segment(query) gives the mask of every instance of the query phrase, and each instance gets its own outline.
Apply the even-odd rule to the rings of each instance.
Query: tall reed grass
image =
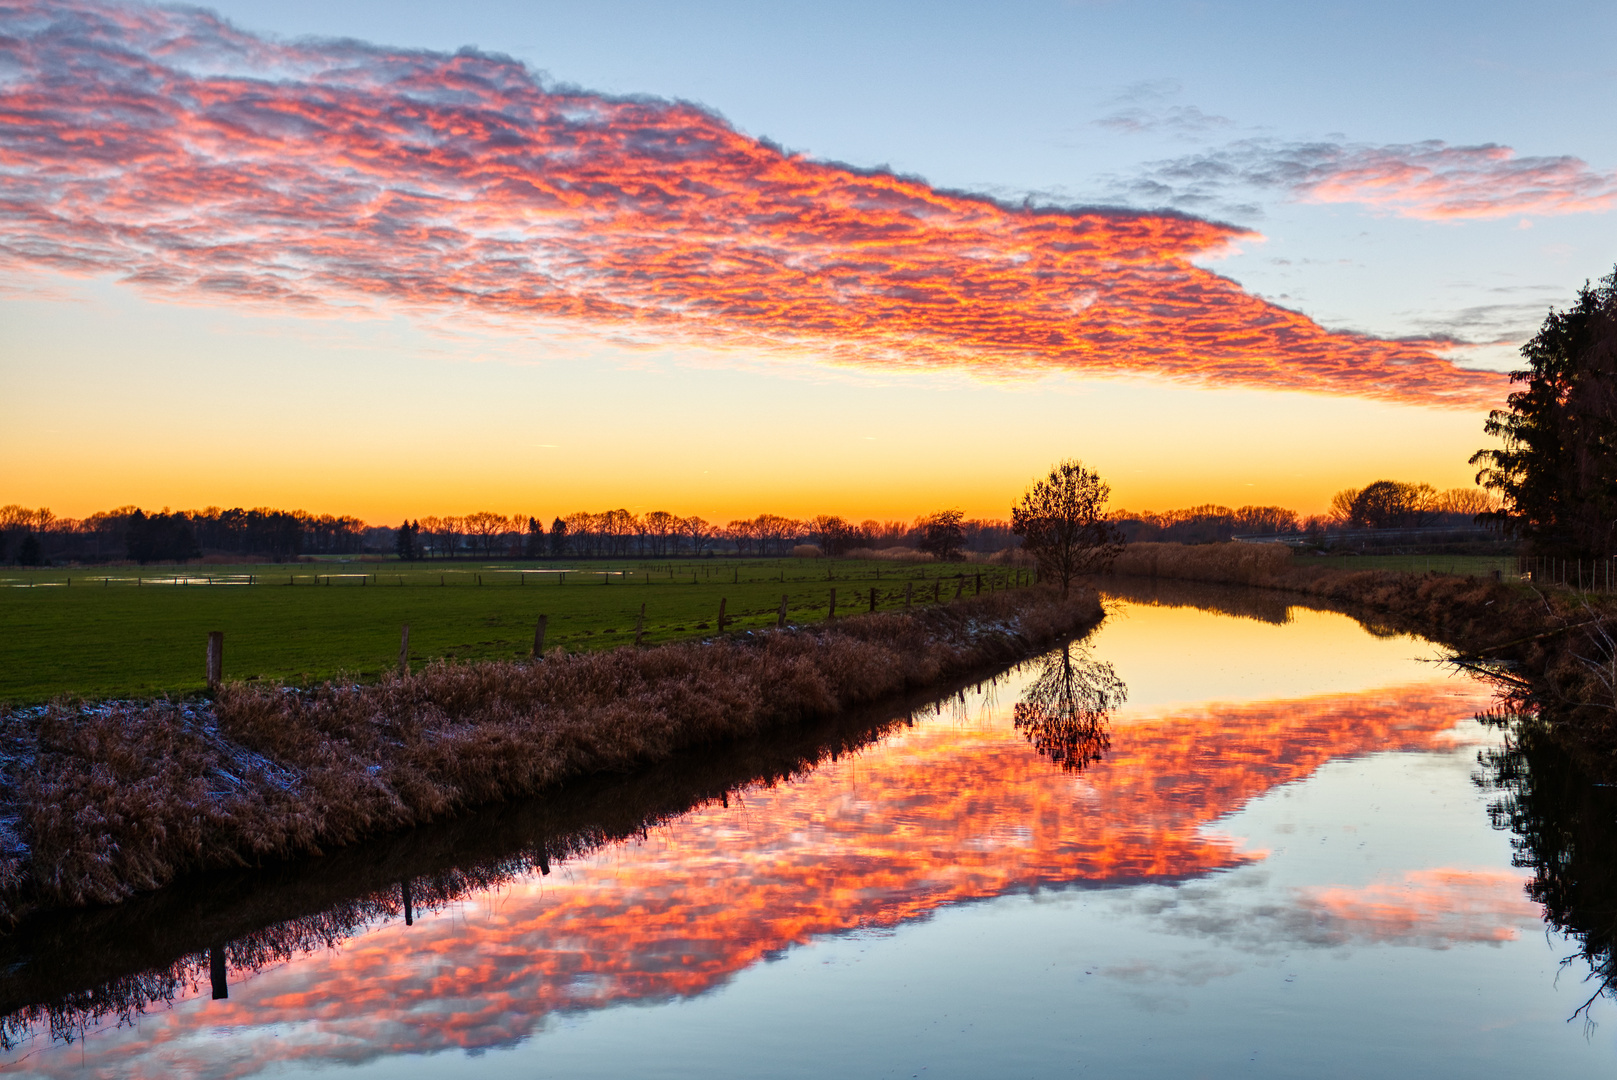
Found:
[[[420,673],[365,686],[332,682],[306,692],[228,684],[207,707],[168,702],[52,708],[7,716],[0,738],[0,821],[14,821],[12,841],[0,856],[0,919],[12,921],[28,910],[113,903],[191,872],[315,854],[386,832],[447,817],[469,807],[532,794],[586,774],[632,770],[696,746],[762,734],[1019,658],[1098,621],[1103,613],[1092,592],[1064,601],[1043,590],[1017,590],[976,597],[944,606],[853,617],[813,627],[526,662],[436,663]]]

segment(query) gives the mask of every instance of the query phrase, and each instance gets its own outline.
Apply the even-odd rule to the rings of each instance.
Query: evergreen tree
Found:
[[[1520,350],[1529,367],[1510,373],[1511,381],[1524,387],[1508,396],[1506,409],[1491,412],[1484,432],[1503,441],[1502,448],[1478,450],[1470,462],[1480,466],[1477,483],[1503,497],[1502,510],[1478,516],[1529,542],[1535,550],[1571,556],[1604,557],[1617,553],[1617,274],[1617,270],[1593,286],[1585,283],[1572,307],[1562,312],[1551,310],[1537,334]]]
[[[558,557],[566,554],[568,539],[568,527],[562,518],[558,517],[553,520],[549,536],[549,544],[551,556]]]
[[[395,550],[401,560],[408,561],[415,561],[419,556],[419,546],[418,542],[419,524],[406,519],[395,531]]]
[[[37,535],[30,531],[24,537],[19,546],[17,560],[23,566],[38,566],[42,564],[43,560],[41,545]]]
[[[546,535],[543,525],[533,516],[528,517],[524,553],[527,558],[541,558],[545,555],[546,543]]]

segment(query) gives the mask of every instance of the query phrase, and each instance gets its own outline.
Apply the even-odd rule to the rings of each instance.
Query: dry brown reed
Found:
[[[55,1039],[70,1039],[109,1020],[131,1024],[151,1006],[207,979],[210,947],[222,949],[235,976],[337,943],[381,919],[402,917],[406,886],[417,917],[537,871],[543,873],[617,841],[638,836],[699,806],[726,804],[747,791],[791,780],[909,725],[917,706],[936,705],[936,687],[797,728],[677,756],[651,768],[572,783],[538,798],[503,802],[345,850],[337,857],[208,876],[206,889],[170,889],[97,910],[50,913],[26,922],[24,930],[0,938],[0,1050],[45,1030]]]
[[[863,548],[849,550],[844,557],[852,559],[879,560],[899,562],[929,563],[936,561],[935,556],[931,553],[908,547]]]
[[[938,607],[853,617],[814,627],[527,662],[441,663],[373,685],[327,684],[305,692],[231,684],[205,710],[174,703],[117,703],[92,709],[53,706],[42,715],[12,715],[3,736],[10,759],[31,762],[25,776],[10,777],[0,797],[0,816],[14,816],[24,848],[0,897],[0,919],[13,920],[30,909],[113,903],[195,871],[315,854],[391,830],[447,817],[469,807],[539,792],[574,777],[642,767],[688,748],[766,733],[1019,658],[1099,620],[1102,612],[1093,593],[1063,601],[1041,589],[984,595]]]

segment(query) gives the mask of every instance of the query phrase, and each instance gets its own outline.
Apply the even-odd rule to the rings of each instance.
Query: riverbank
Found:
[[[114,903],[187,874],[311,855],[487,804],[538,793],[579,777],[642,768],[690,748],[768,733],[1023,658],[1099,622],[1103,609],[1091,591],[1064,600],[1042,589],[1004,591],[933,607],[865,615],[799,628],[527,662],[434,663],[421,672],[369,684],[327,683],[305,690],[227,683],[212,701],[59,705],[11,713],[0,733],[0,920],[10,923],[32,910]]]
[[[1495,679],[1513,700],[1541,710],[1558,735],[1589,767],[1609,776],[1617,770],[1617,596],[1558,588],[1540,588],[1519,580],[1427,573],[1342,569],[1333,565],[1314,565],[1280,545],[1241,543],[1195,545],[1141,543],[1129,546],[1113,565],[1112,575],[1236,585],[1282,590],[1373,611],[1387,617],[1389,628],[1413,632],[1455,648],[1459,663],[1470,665]]]

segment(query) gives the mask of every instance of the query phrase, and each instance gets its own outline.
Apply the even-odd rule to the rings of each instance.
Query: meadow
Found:
[[[418,670],[430,660],[509,660],[531,655],[537,619],[546,616],[545,651],[590,652],[632,643],[644,605],[643,644],[696,639],[716,634],[721,599],[729,632],[775,626],[783,594],[790,623],[824,621],[835,589],[838,615],[869,612],[874,588],[878,610],[901,608],[909,588],[916,604],[967,594],[1002,589],[1027,572],[996,566],[829,559],[705,559],[584,561],[569,565],[505,560],[482,563],[324,560],[291,564],[85,567],[0,571],[0,702],[29,705],[63,695],[86,698],[139,697],[200,692],[205,686],[205,644],[209,631],[224,632],[224,678],[258,684],[308,685],[338,676],[368,682],[397,665],[402,625],[409,624],[411,668]]]
[[[1514,555],[1382,554],[1384,555],[1326,554],[1315,556],[1297,556],[1298,565],[1317,565],[1346,570],[1385,570],[1416,573],[1436,572],[1446,574],[1488,576],[1496,569],[1506,576],[1518,574],[1518,558]]]

